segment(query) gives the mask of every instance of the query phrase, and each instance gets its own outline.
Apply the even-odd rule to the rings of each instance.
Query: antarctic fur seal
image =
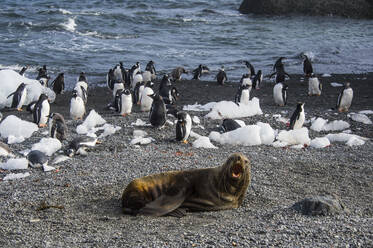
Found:
[[[223,165],[216,167],[183,171],[171,171],[163,173],[151,175],[135,179],[128,184],[123,193],[122,198],[122,206],[124,214],[138,215],[162,216],[167,215],[180,217],[184,215],[185,210],[194,211],[213,211],[237,208],[242,204],[243,200],[251,179],[251,166],[247,157],[240,153],[235,153],[230,156]]]

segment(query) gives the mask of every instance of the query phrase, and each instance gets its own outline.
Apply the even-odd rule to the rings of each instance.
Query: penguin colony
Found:
[[[149,112],[149,123],[156,128],[161,128],[165,125],[167,113],[176,116],[175,140],[187,144],[192,129],[192,120],[189,114],[176,108],[175,104],[181,96],[174,84],[180,81],[183,74],[189,73],[184,67],[177,67],[168,74],[163,75],[158,89],[153,88],[157,75],[154,61],[149,61],[145,67],[145,71],[141,71],[141,66],[138,61],[129,69],[125,68],[122,61],[109,70],[106,76],[106,86],[112,93],[112,98],[107,105],[107,109],[116,111],[119,115],[124,117],[131,114],[133,106],[139,105],[140,112]],[[58,113],[51,113],[48,96],[41,94],[38,100],[29,104],[26,109],[31,112],[35,123],[40,127],[46,127],[49,123],[49,133],[51,137],[56,138],[62,141],[66,140],[68,130],[63,116]],[[256,71],[253,65],[248,61],[242,61],[248,71],[242,75],[234,100],[237,105],[246,104],[250,101],[250,91],[260,89],[264,76],[261,70]],[[74,120],[83,120],[86,113],[86,105],[88,101],[88,80],[84,72],[81,72],[77,78],[76,83],[71,93],[70,108],[70,118]],[[281,107],[287,104],[288,91],[289,87],[286,83],[286,79],[291,77],[285,70],[284,57],[280,57],[274,62],[273,73],[266,77],[271,78],[275,76],[275,84],[273,88],[273,94],[274,104]],[[314,73],[311,61],[307,56],[303,54],[303,72],[308,84],[308,96],[320,96],[322,91],[322,84]],[[64,73],[59,73],[55,79],[49,84],[50,77],[47,71],[46,65],[38,69],[38,74],[36,78],[43,86],[52,88],[56,95],[64,94],[65,86]],[[69,156],[79,155],[86,155],[86,148],[93,146],[98,143],[97,138],[83,136],[74,139],[68,143],[64,153]],[[348,81],[338,96],[336,108],[340,113],[348,111],[353,99],[353,91]],[[25,83],[21,83],[15,92],[11,93],[8,98],[12,97],[11,108],[21,111],[25,101],[28,87]],[[291,116],[289,129],[297,129],[302,127],[305,121],[304,102],[299,102]],[[31,165],[36,167],[47,166],[46,156],[38,151],[31,151],[28,156]],[[221,133],[231,131],[241,127],[237,121],[230,119],[224,119],[219,129]],[[210,73],[210,69],[205,65],[200,64],[193,72],[193,80],[199,80],[203,74]],[[215,78],[219,85],[225,85],[228,79],[224,66],[221,66]],[[0,143],[0,151],[7,154],[12,154],[7,144]],[[23,75],[29,67],[23,67],[19,74]]]

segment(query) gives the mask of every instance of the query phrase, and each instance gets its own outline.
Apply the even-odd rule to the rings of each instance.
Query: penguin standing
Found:
[[[85,87],[87,91],[88,85],[87,86],[88,82],[85,72],[81,72],[79,75],[77,82],[84,82],[86,83],[86,87]]]
[[[151,59],[146,66],[146,68],[142,75],[143,76],[143,80],[144,82],[153,81],[156,79],[156,71],[155,66],[153,61]]]
[[[252,86],[252,82],[250,78],[250,75],[248,74],[243,74],[240,81],[240,85],[242,86],[247,85],[251,87]]]
[[[136,64],[132,66],[132,67],[129,72],[130,76],[131,87],[133,84],[133,80],[135,76],[136,74],[137,76],[137,73],[141,71],[140,63],[138,62],[136,62]]]
[[[284,70],[284,65],[282,61],[283,59],[287,59],[285,57],[281,57],[277,59],[273,67],[273,69],[276,73],[277,72],[281,70]]]
[[[31,167],[36,168],[47,166],[48,162],[48,157],[42,152],[38,150],[31,150],[27,155],[27,159]]]
[[[143,82],[138,82],[133,90],[133,103],[136,104],[140,104],[140,100],[141,94],[145,87],[145,83]],[[150,82],[149,80],[148,82]]]
[[[114,74],[114,70],[111,68],[110,68],[106,78],[107,86],[112,92],[114,88],[115,77]]]
[[[263,79],[263,75],[261,70],[258,70],[254,77],[252,81],[253,87],[255,89],[260,89],[260,85]]]
[[[79,96],[78,95],[76,90],[73,90],[72,93],[73,95],[70,101],[70,116],[75,120],[80,119],[82,120],[85,113],[85,104],[82,98]]]
[[[8,98],[13,95],[12,101],[11,108],[17,108],[18,111],[22,111],[22,107],[26,99],[27,93],[26,85],[25,83],[21,83],[18,87],[15,92],[11,93],[7,98]]]
[[[287,102],[287,93],[288,85],[282,82],[276,83],[273,89],[273,95],[275,103],[280,106],[285,106]]]
[[[76,84],[75,89],[74,87],[74,92],[75,90],[77,94],[83,101],[85,105],[87,102],[87,93],[86,89],[83,85],[79,84]],[[78,83],[80,83],[79,81]]]
[[[303,54],[304,59],[303,64],[303,70],[304,74],[306,77],[310,77],[313,73],[313,69],[311,61],[308,57],[307,55]]]
[[[197,66],[199,67],[194,70],[193,71],[194,74],[193,79],[198,80],[199,80],[202,74],[207,73],[210,71],[208,67],[205,65],[199,64],[201,65]]]
[[[179,97],[179,93],[175,86],[170,85],[166,85],[159,89],[159,95],[162,96],[163,100],[165,103],[166,104],[175,104]]]
[[[122,115],[124,117],[129,114],[131,113],[133,104],[132,103],[132,97],[131,93],[129,89],[125,89],[118,92],[119,99],[118,104],[119,105],[118,108],[121,116]]]
[[[303,125],[305,120],[304,105],[304,103],[298,103],[297,106],[296,110],[293,113],[290,119],[290,129],[298,129],[302,128]]]
[[[179,81],[181,80],[181,76],[184,72],[186,74],[189,72],[187,71],[186,71],[184,67],[176,67],[171,73],[172,78],[174,82]]]
[[[247,105],[249,103],[249,99],[250,95],[251,86],[247,85],[241,85],[238,90],[235,96],[235,103],[239,106],[240,106],[239,103]]]
[[[120,81],[115,80],[113,83],[113,97],[114,99],[118,90],[123,90],[124,88],[124,86],[122,82]]]
[[[65,122],[64,118],[61,114],[57,113],[51,113],[49,116],[49,121],[48,119],[49,127],[49,131],[50,137],[55,138],[56,138],[61,141],[65,140],[67,135],[67,126]]]
[[[228,80],[227,77],[226,73],[224,69],[224,66],[222,66],[218,73],[216,77],[217,81],[218,84],[223,85],[224,85],[226,80]]]
[[[308,81],[308,95],[311,96],[315,95],[320,96],[321,94],[322,89],[322,85],[317,77],[313,74],[311,74]]]
[[[149,120],[152,126],[157,127],[163,127],[166,121],[166,113],[167,113],[165,104],[162,97],[158,94],[154,94],[149,96],[153,98],[153,100],[149,115]]]
[[[337,102],[337,106],[336,107],[339,112],[347,112],[349,109],[351,105],[353,97],[353,91],[351,87],[349,82],[347,82],[344,87],[344,88],[338,96]]]
[[[178,112],[176,118],[177,116],[176,133],[176,139],[177,141],[181,141],[186,144],[188,143],[188,139],[191,131],[192,125],[192,121],[190,116],[188,113],[181,111],[179,112]]]
[[[63,94],[64,88],[65,87],[64,80],[64,73],[59,73],[55,80],[52,82],[50,86],[53,87],[53,91],[57,94]]]
[[[35,123],[40,127],[45,127],[47,124],[48,118],[50,114],[50,105],[48,99],[48,98],[45,94],[41,94],[37,102],[34,107],[33,112],[33,117],[34,123]]]
[[[131,86],[131,89],[134,90],[134,89],[138,83],[140,83],[144,81],[142,76],[141,72],[137,72],[137,73],[138,74],[134,75]]]
[[[124,83],[124,80],[125,76],[123,75],[124,69],[123,62],[119,62],[119,64],[118,64],[114,67],[112,71],[113,71],[113,76],[114,76],[113,80],[114,79],[123,83]]]
[[[151,82],[147,82],[143,90],[140,95],[140,110],[144,112],[146,111],[150,111],[152,105],[153,99],[148,95],[153,95],[154,93],[153,89],[152,88],[154,84]]]
[[[44,87],[48,87],[48,82],[50,78],[47,73],[47,69],[46,65],[42,65],[44,66],[38,70],[38,75],[36,79],[37,80],[41,83],[40,84],[44,86]]]
[[[245,64],[248,70],[249,77],[253,77],[255,75],[255,71],[254,67],[250,62],[246,61],[244,61]]]

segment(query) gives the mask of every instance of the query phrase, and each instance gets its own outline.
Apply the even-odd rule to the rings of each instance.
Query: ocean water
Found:
[[[160,74],[169,72],[177,66],[183,66],[190,70],[195,68],[200,64],[207,64],[212,72],[204,78],[211,81],[220,67],[224,65],[230,80],[238,80],[246,70],[242,61],[247,60],[266,74],[271,73],[273,63],[280,56],[288,57],[285,61],[286,70],[290,73],[302,73],[302,61],[301,54],[306,53],[312,58],[315,73],[361,73],[373,71],[373,21],[327,17],[242,15],[237,10],[242,0],[163,0],[129,1],[110,0],[106,1],[38,0],[29,1],[11,0],[3,0],[0,9],[0,69],[8,68],[19,70],[25,65],[30,65],[26,75],[31,78],[36,77],[36,69],[46,64],[53,79],[60,72],[65,72],[65,82],[71,87],[75,82],[80,71],[86,72],[91,83],[99,83],[105,81],[107,71],[121,60],[128,69],[137,61],[141,62],[143,70],[150,59],[156,62],[156,68]],[[190,74],[185,78],[191,78]]]

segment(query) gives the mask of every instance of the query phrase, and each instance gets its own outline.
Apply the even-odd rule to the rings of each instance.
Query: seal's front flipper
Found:
[[[173,211],[168,213],[167,216],[178,217],[176,218],[181,218],[185,216],[186,216],[186,209],[184,208],[178,208]]]
[[[185,189],[181,189],[177,194],[173,195],[171,195],[163,194],[153,201],[148,203],[138,211],[138,214],[144,215],[157,216],[162,216],[170,213],[179,208],[186,198]]]

